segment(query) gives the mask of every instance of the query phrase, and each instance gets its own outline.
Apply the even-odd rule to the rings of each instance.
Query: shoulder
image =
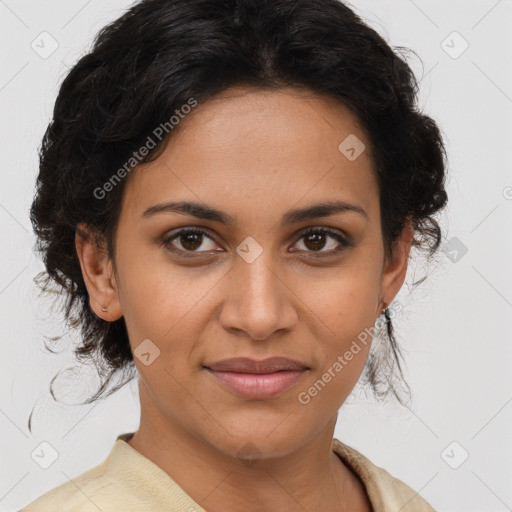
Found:
[[[133,494],[137,488],[137,483],[140,478],[138,462],[136,456],[132,455],[128,444],[124,442],[131,434],[122,434],[117,439],[108,455],[103,462],[47,492],[23,508],[19,512],[46,512],[52,510],[80,512],[117,512],[121,510],[131,510],[128,505],[133,504],[134,498]]]
[[[181,511],[194,509],[198,512],[205,511],[191,499],[172,478],[155,464],[134,449],[126,442],[133,434],[127,433],[119,436],[106,459],[99,465],[47,492],[21,510],[20,512],[72,511],[77,512],[145,512],[150,509],[154,512],[172,510]]]
[[[399,510],[402,512],[435,512],[435,509],[413,489],[404,482],[390,474],[387,470],[372,463],[369,459],[353,448],[343,443],[337,439],[333,439],[333,451],[339,455],[342,459],[359,477],[365,486],[367,492],[375,512],[386,512],[389,510]]]
[[[111,510],[102,503],[96,503],[100,501],[104,502],[101,498],[112,484],[105,476],[105,469],[106,461],[99,465],[64,483],[47,492],[25,507],[19,512],[40,512],[52,510],[72,510],[78,512],[97,512],[100,510],[107,512]]]

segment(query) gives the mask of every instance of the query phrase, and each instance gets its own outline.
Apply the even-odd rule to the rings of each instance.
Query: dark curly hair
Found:
[[[81,328],[81,343],[74,349],[77,360],[95,363],[103,384],[84,404],[109,395],[137,375],[123,318],[108,323],[92,312],[75,247],[75,235],[79,222],[91,226],[96,243],[107,249],[110,257],[115,260],[114,239],[126,177],[109,191],[107,199],[98,198],[94,191],[107,182],[160,125],[168,120],[192,98],[203,103],[229,87],[238,85],[269,90],[291,87],[334,98],[354,112],[371,141],[380,192],[381,226],[386,256],[391,256],[394,243],[409,219],[414,227],[413,248],[425,249],[430,259],[440,246],[441,230],[433,216],[448,203],[445,188],[446,151],[439,128],[432,118],[420,112],[417,106],[418,83],[404,56],[407,48],[389,46],[382,37],[341,1],[331,0],[141,0],[99,32],[89,53],[81,57],[63,80],[39,153],[40,167],[30,217],[46,269],[34,279],[46,293],[52,280],[66,301],[65,316],[70,328]],[[403,403],[394,385],[393,370],[397,367],[401,383],[405,383],[390,315],[386,309],[386,340],[383,354],[370,353],[363,375],[379,399],[391,392]],[[149,162],[159,155],[172,133],[167,134],[139,163]]]

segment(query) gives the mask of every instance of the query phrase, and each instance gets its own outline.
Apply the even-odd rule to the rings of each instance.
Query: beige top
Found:
[[[166,473],[158,466],[130,446],[127,442],[133,434],[127,433],[119,436],[107,458],[99,465],[47,492],[24,508],[20,512],[161,512],[207,512],[198,504]],[[436,512],[433,508],[418,494],[403,482],[395,478],[384,469],[376,466],[356,450],[336,439],[333,439],[332,449],[361,479],[366,489],[374,512]]]

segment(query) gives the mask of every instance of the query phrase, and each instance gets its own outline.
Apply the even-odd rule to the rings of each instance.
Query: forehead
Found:
[[[309,203],[318,200],[344,200],[359,203],[369,211],[378,195],[371,144],[355,115],[346,107],[336,100],[309,92],[293,90],[266,91],[240,88],[231,88],[211,100],[199,105],[180,120],[179,129],[174,132],[164,150],[157,159],[138,168],[130,177],[124,193],[125,207],[140,216],[147,207],[163,201],[182,200],[204,201],[225,210],[231,208],[233,215],[244,209],[271,210],[275,212],[282,206],[291,206],[300,202]],[[354,146],[359,155],[354,159],[346,152],[347,146]]]

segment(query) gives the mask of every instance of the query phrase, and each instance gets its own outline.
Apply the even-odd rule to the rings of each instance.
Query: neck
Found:
[[[190,431],[155,410],[148,411],[143,408],[140,427],[128,443],[136,450],[161,468],[195,501],[210,512],[223,512],[227,510],[243,510],[247,512],[274,511],[302,512],[319,508],[341,512],[346,510],[371,511],[362,483],[332,450],[332,440],[337,417],[333,417],[318,434],[293,452],[274,457],[270,454],[259,454],[260,458],[243,460],[219,450],[215,445],[202,438],[194,436]]]

